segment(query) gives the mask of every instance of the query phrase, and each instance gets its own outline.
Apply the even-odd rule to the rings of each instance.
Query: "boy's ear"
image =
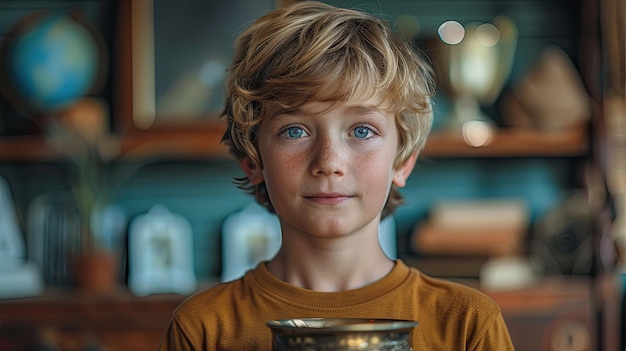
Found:
[[[412,172],[417,160],[419,153],[420,152],[416,151],[402,164],[397,168],[399,169],[394,170],[393,181],[392,179],[393,184],[399,187],[403,187],[406,185],[406,181]]]
[[[240,166],[243,170],[252,185],[258,185],[264,181],[262,169],[252,159],[247,156],[244,156],[238,160]]]

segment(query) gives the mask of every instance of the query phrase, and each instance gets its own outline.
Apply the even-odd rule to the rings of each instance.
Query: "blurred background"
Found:
[[[0,350],[154,350],[175,306],[190,293],[235,278],[275,252],[280,244],[278,221],[232,184],[233,177],[244,175],[219,141],[224,130],[220,118],[224,79],[236,34],[255,18],[290,1],[137,0],[0,1]],[[501,305],[517,350],[624,350],[622,312],[625,233],[623,222],[625,184],[624,165],[626,4],[619,0],[401,0],[367,1],[325,1],[338,6],[360,8],[383,18],[432,65],[438,89],[434,102],[435,122],[431,136],[406,187],[401,190],[407,203],[381,224],[380,239],[386,253],[435,276],[453,280],[484,290]]]

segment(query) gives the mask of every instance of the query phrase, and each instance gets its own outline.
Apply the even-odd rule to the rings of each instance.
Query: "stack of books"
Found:
[[[524,254],[526,247],[526,236],[529,224],[529,215],[524,202],[516,199],[482,199],[477,201],[442,202],[433,207],[427,220],[417,226],[412,234],[411,243],[414,257],[406,258],[409,264],[416,266],[426,273],[437,276],[469,278],[477,278],[483,263],[492,258],[513,257]]]

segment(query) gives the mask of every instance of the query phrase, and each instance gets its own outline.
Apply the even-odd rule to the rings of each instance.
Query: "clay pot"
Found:
[[[116,258],[112,253],[100,252],[90,252],[79,255],[73,258],[72,265],[75,285],[78,290],[82,292],[93,293],[109,293],[113,292],[119,287],[118,274],[118,263]]]

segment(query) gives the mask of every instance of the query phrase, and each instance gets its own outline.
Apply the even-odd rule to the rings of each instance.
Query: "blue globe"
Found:
[[[39,18],[21,30],[13,33],[14,37],[5,52],[6,74],[11,90],[28,109],[44,112],[53,112],[70,106],[90,91],[97,77],[100,65],[100,56],[98,44],[88,28],[65,14],[51,13]]]

